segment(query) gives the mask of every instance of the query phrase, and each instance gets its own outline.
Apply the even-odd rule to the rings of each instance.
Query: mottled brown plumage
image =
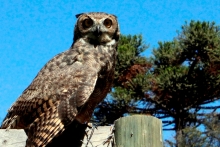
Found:
[[[1,128],[24,129],[28,136],[26,146],[28,147],[37,146],[35,147],[45,146],[56,136],[62,133],[69,124],[75,119],[81,123],[87,123],[90,119],[96,105],[101,101],[102,101],[109,91],[113,81],[115,64],[117,43],[119,38],[119,29],[116,16],[104,13],[85,13],[77,15],[78,19],[74,31],[74,42],[69,50],[59,54],[50,60],[41,70],[32,82],[12,106],[9,110],[7,115],[2,124]]]

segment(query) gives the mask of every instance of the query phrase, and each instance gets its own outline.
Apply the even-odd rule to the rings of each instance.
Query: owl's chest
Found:
[[[116,57],[115,49],[110,46],[105,46],[99,45],[101,46],[95,46],[97,47],[92,46],[88,46],[89,50],[81,49],[79,47],[79,54],[75,56],[75,61],[80,63],[83,65],[95,68],[102,73],[104,72],[108,72],[114,69],[115,63],[115,55]]]

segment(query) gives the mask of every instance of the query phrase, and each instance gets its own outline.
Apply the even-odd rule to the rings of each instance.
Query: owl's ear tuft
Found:
[[[85,13],[79,13],[81,14],[76,14],[75,17],[77,18],[81,15]]]

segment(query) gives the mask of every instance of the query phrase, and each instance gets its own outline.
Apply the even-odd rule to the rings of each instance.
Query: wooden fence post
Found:
[[[133,116],[124,117],[119,119],[115,121],[115,143],[114,147],[163,147],[162,130],[162,121],[156,118],[151,116],[141,115],[131,115]]]

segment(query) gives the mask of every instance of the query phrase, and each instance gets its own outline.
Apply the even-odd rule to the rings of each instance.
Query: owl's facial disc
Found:
[[[86,35],[88,40],[89,40],[90,43],[98,45],[99,44],[104,44],[110,41],[111,39],[111,37],[109,33],[109,30],[112,26],[112,19],[111,21],[108,17],[107,19],[103,19],[97,20],[96,21],[91,19],[90,20],[86,20],[84,21],[85,27],[83,28],[88,29],[87,35]],[[93,22],[90,22],[91,21]]]
[[[79,16],[78,21],[78,26],[77,26],[82,37],[85,41],[90,43],[91,44],[99,45],[103,44],[103,45],[111,41],[115,34],[115,30],[117,29],[117,24],[114,24],[115,18],[114,16],[109,15],[95,15],[92,13],[90,14],[84,14]]]
[[[102,29],[102,25],[101,22],[97,22],[97,21],[90,19],[92,18],[88,18],[84,20],[82,24],[84,29],[87,30],[88,30],[88,37],[92,37],[94,40],[95,38],[98,39],[100,37],[103,31]]]
[[[89,13],[83,13],[75,16],[78,18],[77,23],[75,26],[74,33],[74,42],[81,38],[82,39],[86,42],[92,44],[100,45],[104,45],[114,40],[118,41],[120,33],[118,24],[117,19],[117,17],[113,15],[101,12],[93,12]]]

